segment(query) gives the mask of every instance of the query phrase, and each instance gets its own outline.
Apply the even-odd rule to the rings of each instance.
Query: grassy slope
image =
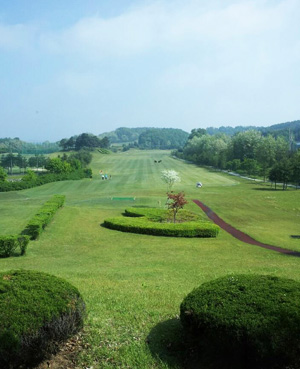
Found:
[[[164,203],[166,187],[159,178],[162,169],[174,169],[180,173],[182,180],[174,189],[185,191],[189,199],[199,198],[227,221],[261,241],[293,249],[300,250],[300,242],[289,238],[289,234],[299,234],[299,201],[300,191],[271,191],[258,185],[208,171],[169,157],[166,152],[130,152],[108,155],[96,154],[92,164],[95,174],[93,180],[69,181],[48,184],[38,188],[12,193],[0,193],[1,208],[0,233],[13,233],[22,229],[26,222],[43,203],[53,194],[59,193],[67,196],[65,208],[59,210],[51,224],[37,241],[29,243],[27,256],[18,258],[0,259],[0,271],[18,268],[34,269],[54,274],[64,278],[78,287],[86,300],[89,313],[85,340],[89,345],[80,358],[82,367],[92,365],[97,368],[176,368],[179,364],[178,357],[180,353],[177,347],[168,345],[171,335],[181,333],[177,317],[181,301],[190,290],[203,282],[228,273],[244,272],[280,275],[300,280],[299,271],[300,259],[281,255],[271,251],[244,244],[222,231],[217,239],[175,239],[122,233],[103,228],[99,225],[107,217],[120,215],[125,207],[135,205],[157,206]],[[112,196],[135,196],[136,202],[110,200]],[[97,173],[100,169],[112,175],[112,181],[102,181]],[[202,211],[190,201],[188,209],[198,212]],[[201,189],[195,189],[195,183],[200,180],[205,186]],[[162,158],[162,164],[153,163]]]

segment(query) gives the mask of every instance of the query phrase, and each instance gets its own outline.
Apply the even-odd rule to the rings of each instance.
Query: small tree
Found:
[[[184,207],[188,202],[185,198],[185,196],[184,192],[180,192],[177,194],[168,192],[167,194],[168,198],[168,203],[167,201],[168,209],[171,209],[173,212],[173,219],[174,223],[176,222],[176,218],[178,211]]]
[[[31,170],[27,170],[26,174],[22,177],[22,181],[26,181],[28,182],[35,181],[37,178],[37,176],[35,172]]]
[[[5,181],[7,177],[7,174],[3,167],[0,166],[0,182],[3,181]]]
[[[169,192],[171,191],[174,184],[181,181],[181,179],[179,175],[176,171],[172,170],[163,170],[161,173],[161,178],[167,185],[167,191]]]
[[[52,158],[51,160],[50,158],[44,167],[52,173],[69,173],[72,171],[72,167],[71,166],[68,162],[64,161],[63,161],[59,158]]]

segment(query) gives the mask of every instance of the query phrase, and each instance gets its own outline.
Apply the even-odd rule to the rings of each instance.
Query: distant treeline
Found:
[[[188,138],[189,134],[181,129],[167,128],[129,128],[121,127],[112,132],[106,133],[105,134],[109,139],[111,143],[123,143],[123,151],[127,151],[131,148],[150,149],[175,149],[182,148],[185,144]],[[99,137],[103,137],[104,134],[99,136]]]
[[[18,138],[0,138],[0,153],[11,153],[34,154],[45,154],[55,152],[59,150],[58,143],[51,143],[47,141],[42,143],[30,143],[23,141]]]
[[[282,182],[285,189],[287,182],[299,185],[300,181],[300,152],[294,142],[291,138],[287,139],[284,135],[275,135],[269,134],[265,135],[261,132],[256,130],[251,130],[237,133],[232,136],[221,133],[213,135],[208,134],[206,129],[194,129],[191,133],[187,142],[183,149],[173,152],[177,157],[185,159],[201,165],[212,166],[216,168],[230,170],[244,175],[255,176],[262,176],[264,179],[268,178],[274,183]]]
[[[135,128],[133,128],[121,127],[113,131],[101,134],[98,137],[101,139],[105,138],[103,137],[108,137],[111,144],[118,143],[130,143],[137,142],[139,138],[140,134],[152,128],[143,127]]]
[[[218,128],[210,127],[206,129],[206,133],[213,135],[221,133],[231,136],[240,132],[243,132],[251,130],[255,130],[261,132],[263,136],[270,134],[274,137],[284,136],[288,139],[291,137],[297,142],[300,142],[300,120],[295,121],[283,123],[272,125],[268,127],[244,126],[238,126],[234,127],[226,126],[222,126]]]

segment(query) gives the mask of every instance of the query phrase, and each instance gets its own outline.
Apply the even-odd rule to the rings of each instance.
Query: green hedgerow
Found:
[[[202,353],[209,353],[214,357],[222,358],[225,367],[251,368],[298,368],[300,352],[300,283],[293,280],[263,275],[234,275],[220,278],[202,285],[191,292],[183,301],[180,308],[180,317],[189,341],[195,352]]]
[[[29,235],[31,240],[37,239],[40,234],[50,222],[58,209],[63,206],[65,199],[65,195],[55,195],[43,205],[38,212],[28,223],[22,233],[23,234]]]
[[[44,273],[33,271],[20,270],[0,273],[0,368],[13,368],[22,365],[32,365],[45,358],[48,354],[56,351],[59,343],[75,333],[82,327],[85,309],[85,304],[78,290],[70,284],[62,279]]]
[[[16,249],[20,249],[19,255],[24,255],[26,252],[27,246],[29,242],[29,236],[25,235],[7,235],[3,236],[0,236],[0,257],[8,257],[15,254]]]

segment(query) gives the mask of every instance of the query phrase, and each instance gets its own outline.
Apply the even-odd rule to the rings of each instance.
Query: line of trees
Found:
[[[25,171],[28,167],[33,168],[42,168],[45,166],[47,158],[43,155],[35,155],[29,158],[23,155],[19,154],[7,153],[9,154],[6,154],[2,155],[0,163],[3,168],[6,168],[8,173],[12,174],[13,168],[14,167],[19,167],[20,171],[20,172]]]
[[[11,153],[36,154],[45,154],[54,152],[58,151],[59,147],[57,143],[52,143],[48,141],[41,143],[31,143],[20,140],[17,136],[14,138],[0,138],[0,153]]]
[[[283,183],[285,189],[288,182],[300,184],[300,152],[296,151],[291,151],[291,146],[289,142],[285,137],[279,136],[275,138],[271,135],[264,136],[261,132],[253,130],[238,133],[231,137],[225,134],[208,135],[205,129],[194,129],[190,135],[188,141],[182,150],[179,150],[174,153],[177,157],[185,159],[201,165],[213,166],[217,168],[230,170],[244,175],[255,176],[261,176],[266,180],[267,178],[276,183]]]
[[[92,155],[90,151],[86,150],[80,150],[69,155],[65,153],[60,157],[56,158],[57,167],[51,164],[53,160],[43,155],[36,155],[29,157],[29,158],[20,154],[10,154],[12,153],[2,155],[0,163],[1,167],[6,169],[7,173],[12,174],[14,167],[19,167],[20,173],[25,172],[29,168],[37,168],[35,169],[43,168],[48,170],[54,173],[59,173],[64,172],[63,167],[69,172],[69,166],[76,169],[86,168],[90,163],[92,159]],[[52,169],[56,167],[61,169],[56,171]],[[62,165],[58,165],[58,162],[62,162]]]

